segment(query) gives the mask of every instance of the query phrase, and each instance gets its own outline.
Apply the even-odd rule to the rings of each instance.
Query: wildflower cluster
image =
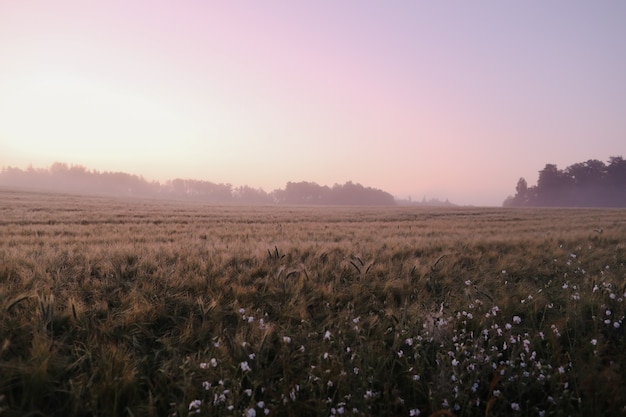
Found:
[[[353,307],[335,312],[331,303],[324,303],[326,317],[318,323],[303,321],[292,327],[269,325],[267,313],[249,314],[242,308],[237,311],[240,320],[234,333],[251,338],[226,346],[217,340],[209,351],[215,354],[199,364],[207,379],[201,382],[203,395],[189,403],[189,414],[218,409],[227,414],[248,416],[267,415],[278,409],[297,411],[305,404],[314,405],[329,416],[346,415],[399,414],[413,416],[445,410],[456,415],[522,414],[544,416],[567,410],[575,412],[581,404],[576,358],[560,353],[575,325],[550,312],[565,308],[573,309],[566,316],[582,314],[576,308],[594,296],[600,309],[597,316],[598,331],[589,338],[588,343],[594,355],[622,329],[625,294],[620,294],[608,278],[608,267],[599,274],[600,281],[590,286],[579,280],[588,274],[574,262],[578,258],[571,254],[564,264],[568,270],[561,280],[556,276],[531,289],[515,303],[500,306],[475,285],[475,279],[462,280],[462,286],[474,290],[465,307],[444,302],[415,316],[390,320],[385,311],[365,308],[357,313]],[[510,287],[515,276],[504,270],[500,274]],[[542,321],[537,323],[537,311],[543,312]]]

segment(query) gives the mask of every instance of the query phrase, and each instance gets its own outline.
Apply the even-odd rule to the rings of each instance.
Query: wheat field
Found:
[[[0,203],[0,416],[323,416],[349,415],[420,416],[601,416],[626,414],[626,361],[624,327],[626,280],[626,210],[367,207],[208,206],[202,204],[60,195],[1,189]]]

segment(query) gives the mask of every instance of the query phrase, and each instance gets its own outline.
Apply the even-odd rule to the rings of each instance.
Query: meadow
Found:
[[[587,209],[291,207],[208,206],[202,204],[73,196],[0,189],[0,416],[352,416],[614,416],[626,414],[626,339],[624,333],[626,278],[626,209]]]

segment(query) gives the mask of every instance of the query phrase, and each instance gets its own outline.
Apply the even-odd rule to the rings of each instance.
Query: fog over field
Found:
[[[626,2],[551,1],[509,2],[415,2],[341,1],[290,2],[281,0],[230,2],[121,1],[31,0],[0,3],[0,167],[43,168],[62,162],[104,172],[122,172],[161,182],[181,178],[273,191],[292,181],[327,185],[353,183],[382,190],[400,199],[445,199],[461,205],[498,206],[514,192],[520,176],[534,185],[545,164],[554,164],[561,170],[575,163],[623,155],[626,106]]]

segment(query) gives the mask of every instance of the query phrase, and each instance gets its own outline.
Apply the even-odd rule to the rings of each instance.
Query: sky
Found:
[[[626,155],[626,2],[615,0],[599,2],[568,0],[508,2],[501,1],[337,0],[297,1],[99,0],[0,0],[0,166],[47,167],[57,161],[103,171],[121,171],[160,181],[187,178],[258,187],[268,191],[284,187],[287,181],[310,181],[330,186],[351,181],[387,191],[399,198],[450,200],[458,204],[500,206],[523,176],[531,186],[547,162],[563,168],[578,162]]]

